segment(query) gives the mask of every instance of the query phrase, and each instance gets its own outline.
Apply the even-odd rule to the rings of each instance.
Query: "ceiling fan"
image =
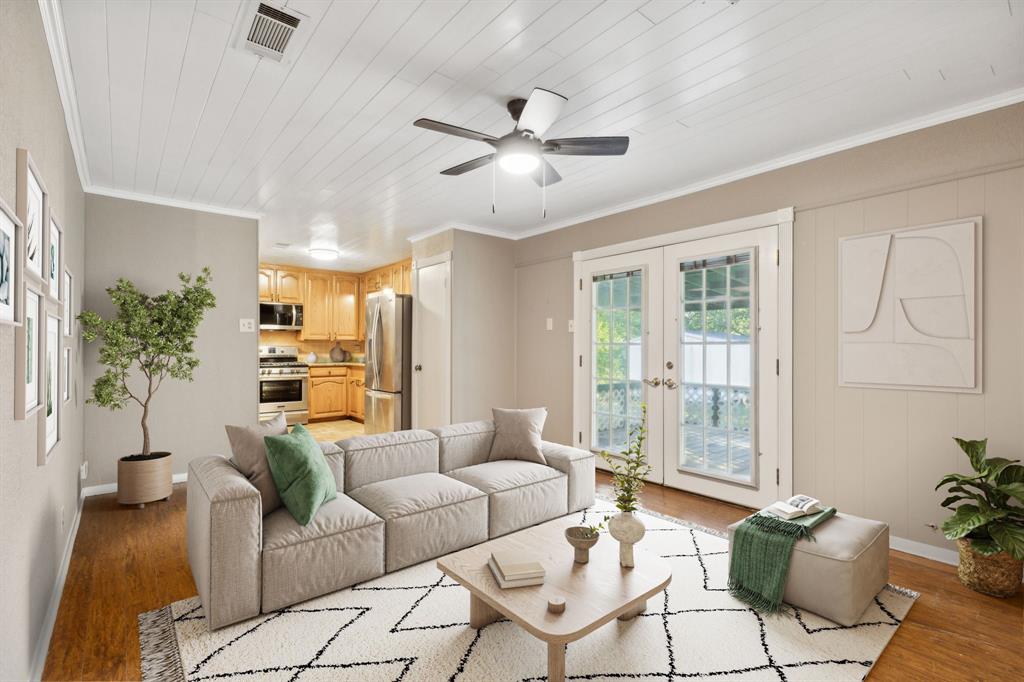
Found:
[[[544,134],[558,118],[567,100],[565,96],[540,88],[535,88],[528,99],[511,99],[506,108],[516,124],[511,132],[499,138],[457,126],[425,118],[414,121],[415,126],[447,134],[484,142],[495,148],[495,152],[471,160],[441,171],[441,174],[456,176],[487,165],[496,159],[499,166],[510,174],[529,174],[541,188],[559,182],[562,178],[542,155],[612,156],[625,154],[629,144],[629,136],[561,138],[545,140],[541,139]]]

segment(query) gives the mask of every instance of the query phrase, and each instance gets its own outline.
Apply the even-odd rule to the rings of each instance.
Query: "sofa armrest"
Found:
[[[261,601],[262,505],[259,491],[224,456],[210,455],[190,461],[187,485],[187,540],[189,561],[209,628],[215,629],[259,614]]]
[[[565,473],[568,479],[568,512],[576,511],[584,509],[592,505],[595,498],[595,455],[588,451],[560,444],[542,441],[542,452],[549,466]]]

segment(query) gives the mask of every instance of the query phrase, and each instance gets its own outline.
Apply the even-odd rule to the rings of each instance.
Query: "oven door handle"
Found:
[[[308,373],[303,375],[282,376],[270,377],[259,377],[259,382],[272,381],[290,381],[303,380],[308,379]]]

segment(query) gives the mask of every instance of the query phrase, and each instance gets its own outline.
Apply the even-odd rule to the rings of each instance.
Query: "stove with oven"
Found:
[[[298,347],[278,346],[259,346],[259,421],[269,420],[278,413],[284,411],[288,424],[303,423],[308,422],[308,365],[304,362],[299,361],[299,351]]]

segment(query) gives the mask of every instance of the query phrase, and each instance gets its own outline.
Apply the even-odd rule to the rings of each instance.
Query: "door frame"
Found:
[[[447,263],[448,267],[448,281],[445,294],[446,317],[448,323],[445,327],[445,335],[441,342],[446,351],[444,355],[445,366],[442,372],[444,379],[443,393],[444,397],[443,406],[444,420],[446,424],[451,424],[452,406],[452,329],[453,325],[452,298],[454,275],[452,252],[448,250],[432,256],[416,259],[412,262],[411,284],[413,300],[413,337],[412,360],[414,369],[412,373],[411,418],[412,429],[419,428],[418,404],[417,400],[420,393],[420,373],[415,371],[415,366],[421,362],[422,355],[420,326],[416,322],[419,316],[419,269]]]
[[[576,333],[575,320],[585,320],[589,314],[577,283],[582,277],[582,263],[590,260],[766,227],[778,226],[779,252],[778,313],[779,321],[778,356],[779,365],[778,400],[778,442],[779,464],[778,481],[780,497],[787,498],[793,495],[793,235],[794,210],[791,206],[778,210],[590,249],[573,253],[573,354],[570,360],[573,370],[573,446],[582,447],[583,424],[589,420],[589,373],[581,371],[580,357],[588,353],[589,340]]]

